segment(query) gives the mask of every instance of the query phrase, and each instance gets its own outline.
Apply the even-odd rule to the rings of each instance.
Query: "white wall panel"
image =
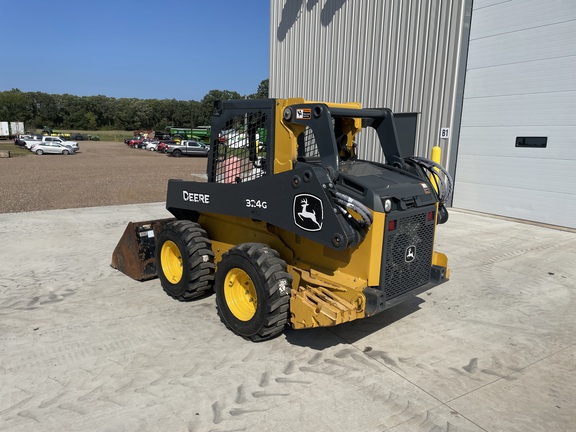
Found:
[[[466,127],[461,133],[461,141],[466,144],[461,146],[459,153],[459,166],[464,166],[460,159],[463,156],[485,156],[517,158],[521,160],[525,158],[550,159],[562,159],[576,161],[576,155],[573,138],[576,134],[576,125],[548,129],[548,145],[546,149],[536,148],[516,148],[514,144],[516,136],[541,136],[543,130],[541,126],[499,126],[495,127],[477,126]],[[460,172],[458,180],[461,181]]]
[[[516,95],[497,96],[482,98],[466,98],[464,106],[465,114],[462,119],[462,130],[469,126],[483,126],[488,128],[500,126],[539,126],[541,132],[548,131],[555,126],[567,126],[574,125],[576,102],[576,91],[557,92],[551,93],[540,92],[533,88],[531,93]],[[466,152],[465,148],[460,152]]]
[[[574,9],[574,0],[514,0],[494,2],[490,7],[482,1],[474,0],[474,27],[471,33],[471,39],[476,40],[489,37],[498,37],[508,34],[545,27],[551,25],[555,26],[560,23],[573,21],[576,17]]]
[[[470,39],[470,52],[474,54],[468,57],[468,70],[510,64],[529,63],[535,60],[541,60],[572,56],[576,55],[576,18],[570,21],[546,26],[527,29],[510,33],[505,33],[494,37],[478,39]],[[476,25],[475,20],[472,29]],[[576,7],[575,1],[573,7]]]
[[[479,189],[485,186],[502,187],[503,190],[509,190],[508,195],[501,197],[512,205],[519,194],[529,194],[535,191],[564,194],[568,197],[574,195],[574,186],[576,182],[576,172],[573,168],[576,159],[542,159],[537,157],[519,157],[471,155],[459,155],[459,162],[468,166],[467,170],[459,172],[459,180],[458,189],[462,183],[476,184]],[[540,149],[521,149],[525,150],[532,150],[532,156]],[[488,206],[484,212],[493,212]],[[558,178],[562,178],[563,182],[558,182]],[[501,181],[506,178],[505,184]],[[515,199],[510,199],[513,194]]]
[[[535,60],[527,62],[521,68],[516,64],[507,64],[494,67],[469,70],[466,76],[467,88],[466,99],[476,98],[541,93],[559,93],[576,91],[576,74],[574,70],[574,60],[569,57],[560,57],[551,59]],[[549,71],[553,71],[552,76]]]
[[[474,210],[569,227],[576,228],[576,118],[576,2],[563,0],[536,1],[528,0],[512,0],[504,2],[474,2],[472,21],[456,175],[454,206]],[[516,148],[515,143],[518,136],[548,137],[547,148]]]
[[[574,196],[561,193],[535,190],[525,191],[514,189],[515,195],[514,201],[508,200],[510,188],[502,185],[497,186],[487,185],[481,188],[474,187],[474,183],[458,183],[458,193],[471,196],[473,200],[482,204],[478,206],[470,206],[470,210],[494,214],[553,225],[565,226],[573,228],[574,208],[570,201]],[[539,218],[534,218],[537,213]]]
[[[474,3],[474,8],[475,10],[479,10],[483,8],[492,6],[503,3],[507,3],[512,1],[514,0],[475,0]]]

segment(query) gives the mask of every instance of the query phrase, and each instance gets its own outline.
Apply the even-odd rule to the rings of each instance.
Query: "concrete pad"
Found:
[[[101,430],[108,431],[158,430],[218,431],[247,430],[305,431],[572,431],[576,420],[575,316],[576,238],[570,233],[452,210],[450,221],[439,229],[437,248],[449,255],[453,280],[375,317],[327,329],[292,331],[272,341],[254,344],[235,336],[218,321],[213,295],[190,303],[179,303],[164,294],[157,280],[137,283],[110,267],[111,255],[128,222],[168,217],[162,203],[11,214],[0,214],[0,430],[21,431]]]

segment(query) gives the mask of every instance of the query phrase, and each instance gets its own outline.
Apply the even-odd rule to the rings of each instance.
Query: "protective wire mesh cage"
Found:
[[[317,140],[315,135],[313,129],[307,126],[302,133],[297,136],[297,160],[301,162],[316,163],[321,163],[321,156]],[[332,120],[332,127],[335,131],[335,135],[340,135],[336,133],[336,129],[339,125],[333,117]]]
[[[228,120],[225,125],[219,133],[219,141],[216,145],[217,149],[214,155],[212,163],[213,177],[217,183],[239,183],[253,180],[266,174],[268,165],[267,160],[267,139],[269,131],[269,123],[266,115],[260,112],[254,112],[236,116]]]
[[[313,131],[310,127],[306,127],[303,133],[300,134],[297,139],[298,146],[297,155],[299,161],[312,162],[320,158],[320,155],[318,147]]]

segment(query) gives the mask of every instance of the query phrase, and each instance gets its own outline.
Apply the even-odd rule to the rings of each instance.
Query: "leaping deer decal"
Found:
[[[302,210],[298,213],[297,214],[300,218],[302,220],[306,218],[311,220],[319,227],[317,228],[321,228],[321,226],[318,222],[316,216],[316,214],[314,210],[310,211],[307,210],[308,202],[306,198],[302,198],[301,202]]]

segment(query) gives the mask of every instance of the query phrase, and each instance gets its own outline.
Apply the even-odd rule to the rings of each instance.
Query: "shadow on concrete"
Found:
[[[354,344],[364,337],[376,332],[418,311],[424,300],[418,297],[413,298],[371,317],[357,320],[332,327],[305,329],[301,330],[287,329],[285,332],[285,339],[291,344],[299,346],[303,346],[317,350],[321,350],[344,343]]]

